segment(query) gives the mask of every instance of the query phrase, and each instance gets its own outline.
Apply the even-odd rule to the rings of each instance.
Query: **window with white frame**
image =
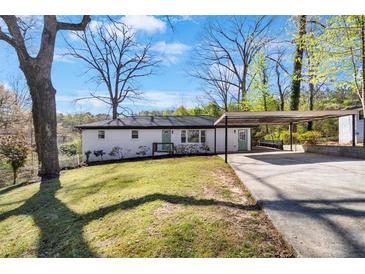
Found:
[[[139,138],[138,131],[139,130],[132,130],[132,137],[131,135],[132,139],[138,139]]]
[[[186,130],[182,130],[181,133],[181,143],[186,143]]]
[[[188,143],[199,143],[199,130],[188,130]]]
[[[105,139],[105,131],[103,130],[99,130],[98,133],[98,139]]]
[[[205,130],[201,130],[200,135],[200,139],[201,143],[205,143],[206,141],[206,131]]]

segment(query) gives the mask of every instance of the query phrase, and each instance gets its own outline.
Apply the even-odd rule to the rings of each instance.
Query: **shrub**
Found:
[[[130,152],[130,149],[124,150],[122,150],[124,149],[118,146],[114,146],[116,147],[113,147],[110,153],[108,154],[113,157],[118,157],[118,159],[122,159],[126,157],[125,156]]]
[[[293,139],[296,140],[301,143],[314,144],[318,143],[318,139],[322,137],[322,133],[317,131],[306,131],[308,132],[301,133],[293,132]],[[286,130],[279,132],[275,132],[271,134],[268,134],[264,136],[264,140],[282,140],[285,144],[289,144],[290,142],[290,132],[287,130]]]
[[[143,155],[143,156],[147,155],[147,154],[150,149],[149,147],[145,146],[139,146],[138,149],[140,150],[135,153],[138,155]]]
[[[17,174],[18,170],[25,165],[26,160],[29,150],[28,146],[24,138],[19,136],[5,136],[0,139],[0,153],[5,159],[7,163],[11,165],[13,172],[13,183],[16,184]]]
[[[107,154],[102,150],[94,150],[94,152],[93,152],[95,156],[96,157],[100,157],[101,160],[103,160],[103,155]]]
[[[209,146],[207,144],[204,144],[200,145],[199,149],[205,153],[209,152],[210,150]]]
[[[319,139],[322,137],[322,133],[318,131],[308,131],[299,135],[298,139],[301,143],[310,144],[317,144]]]
[[[195,154],[203,152],[206,153],[209,151],[210,151],[209,146],[205,144],[197,145],[199,144],[188,144],[184,145],[182,144],[177,146],[176,146],[175,150],[177,154]]]
[[[74,156],[78,154],[81,154],[81,142],[79,141],[74,141],[74,142],[63,144],[62,144],[59,149],[61,153],[62,154],[68,156]]]
[[[86,159],[86,163],[89,163],[89,159],[92,152],[89,150],[85,152]]]

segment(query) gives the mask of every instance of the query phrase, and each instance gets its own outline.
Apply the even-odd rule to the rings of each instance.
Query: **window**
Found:
[[[206,131],[205,130],[201,130],[201,134],[200,137],[201,143],[205,143],[206,141]]]
[[[359,113],[359,120],[363,120],[364,118],[364,113],[365,112],[361,111]]]
[[[182,130],[181,133],[181,143],[186,143],[186,130]]]
[[[99,130],[98,133],[98,139],[105,139],[105,131],[103,130]]]
[[[188,143],[199,143],[199,130],[188,130]]]
[[[241,130],[240,132],[239,130],[239,140],[244,141],[246,141],[246,131],[245,130]]]
[[[138,130],[132,130],[132,139],[138,139]]]

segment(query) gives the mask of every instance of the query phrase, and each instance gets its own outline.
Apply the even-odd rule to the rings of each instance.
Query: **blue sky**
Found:
[[[153,110],[170,109],[183,104],[187,107],[198,105],[197,97],[201,97],[202,93],[199,88],[201,84],[196,80],[188,76],[186,72],[190,67],[193,49],[199,43],[205,21],[212,19],[207,16],[171,16],[172,29],[165,16],[122,16],[123,21],[132,26],[138,33],[139,37],[147,37],[152,40],[152,49],[163,61],[154,75],[141,79],[138,83],[144,98],[128,106],[136,112],[142,110]],[[68,56],[62,56],[66,49],[64,39],[72,39],[70,32],[60,32],[57,38],[54,64],[52,74],[53,84],[57,91],[57,111],[64,113],[82,112],[89,111],[93,113],[108,113],[108,106],[97,100],[74,101],[75,99],[88,95],[90,91],[94,91],[96,87],[94,82],[89,81],[89,76],[84,74],[86,68],[85,64]],[[4,43],[0,41],[0,82],[9,86],[13,77],[22,77],[14,51]],[[279,16],[277,25],[282,23],[285,18]],[[104,18],[92,16],[93,21],[102,20]],[[79,20],[74,17],[65,20]],[[98,91],[102,92],[104,87],[99,87]]]

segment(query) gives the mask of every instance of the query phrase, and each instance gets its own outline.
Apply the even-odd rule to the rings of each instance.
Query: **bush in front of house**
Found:
[[[199,148],[200,150],[201,151],[205,153],[208,153],[210,150],[209,146],[206,144],[201,144]]]
[[[139,150],[135,153],[138,155],[146,156],[150,150],[150,148],[146,146],[139,146],[138,148]]]
[[[0,139],[0,154],[4,157],[6,162],[12,167],[13,173],[13,184],[17,183],[16,182],[18,169],[25,165],[26,159],[29,152],[29,148],[26,142],[24,137],[18,136],[5,136]]]
[[[199,144],[201,145],[195,144],[180,144],[182,145],[177,145],[175,148],[176,154],[188,155],[189,154],[207,153],[210,149],[208,145],[204,144]]]
[[[109,155],[113,157],[118,157],[116,158],[120,160],[124,158],[130,153],[131,149],[123,149],[123,148],[118,146],[114,146],[110,152]]]
[[[103,157],[106,153],[102,150],[94,150],[93,155],[94,153],[94,156],[98,158],[99,156],[102,161],[103,159]]]
[[[89,150],[85,152],[86,159],[86,163],[89,163],[90,156],[92,152]]]

